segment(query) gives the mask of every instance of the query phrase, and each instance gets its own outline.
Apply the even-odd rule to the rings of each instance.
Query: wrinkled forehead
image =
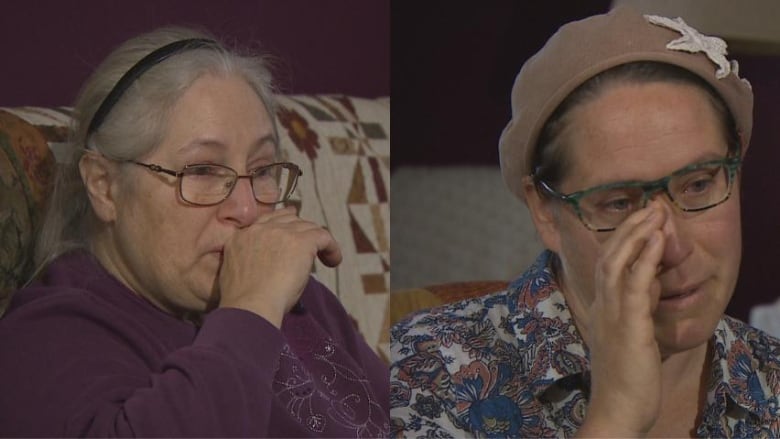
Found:
[[[563,166],[563,181],[579,181],[588,185],[606,184],[613,181],[654,180],[693,163],[724,157],[728,151],[728,141],[720,120],[705,92],[691,85],[660,83],[624,84],[611,87],[592,99],[572,109],[565,121],[566,125],[561,134],[561,159]]]
[[[179,98],[173,106],[167,117],[165,132],[161,147],[178,153],[189,154],[199,151],[225,153],[241,153],[252,155],[259,153],[274,154],[278,151],[277,135],[272,114],[266,104],[254,91],[250,84],[238,76],[213,76],[207,75],[196,80]]]

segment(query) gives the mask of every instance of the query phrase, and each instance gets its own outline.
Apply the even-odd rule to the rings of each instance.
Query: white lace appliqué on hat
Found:
[[[727,52],[727,45],[724,40],[717,37],[707,36],[702,34],[695,29],[691,27],[681,18],[672,19],[654,15],[645,15],[646,20],[652,24],[668,28],[677,31],[683,36],[676,39],[667,44],[666,48],[673,50],[683,51],[691,53],[704,52],[709,59],[719,67],[715,73],[717,79],[722,79],[728,76],[733,70],[736,75],[738,70],[737,61],[730,61],[726,58]]]

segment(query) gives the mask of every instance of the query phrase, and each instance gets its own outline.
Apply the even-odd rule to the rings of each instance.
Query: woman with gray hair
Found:
[[[73,156],[58,176],[35,254],[41,277],[16,293],[0,327],[0,436],[289,436],[380,437],[388,433],[387,369],[359,335],[336,297],[308,274],[315,257],[331,267],[342,262],[338,244],[326,229],[298,217],[293,207],[283,207],[302,172],[294,163],[279,162],[271,77],[262,58],[233,53],[211,37],[186,29],[166,28],[130,40],[113,52],[92,75],[77,101],[72,136]]]

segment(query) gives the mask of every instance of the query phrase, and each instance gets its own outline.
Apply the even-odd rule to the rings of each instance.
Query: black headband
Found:
[[[161,47],[153,51],[144,57],[128,70],[119,80],[105,98],[90,122],[87,132],[87,137],[96,131],[114,106],[134,81],[150,68],[171,56],[180,52],[202,48],[211,48],[220,49],[221,47],[217,42],[209,39],[196,38],[190,39],[180,40]]]

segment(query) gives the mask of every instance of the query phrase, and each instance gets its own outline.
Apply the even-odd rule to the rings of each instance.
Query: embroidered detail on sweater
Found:
[[[382,413],[381,405],[373,399],[367,377],[353,370],[342,362],[342,349],[334,340],[327,338],[313,341],[311,345],[305,352],[293,352],[289,345],[284,346],[281,356],[282,367],[273,384],[273,390],[277,397],[286,404],[286,408],[291,415],[313,432],[322,433],[326,431],[329,423],[334,423],[354,431],[356,437],[376,437],[386,433],[390,425],[378,425],[375,420],[377,413]],[[307,368],[299,355],[307,358]]]

